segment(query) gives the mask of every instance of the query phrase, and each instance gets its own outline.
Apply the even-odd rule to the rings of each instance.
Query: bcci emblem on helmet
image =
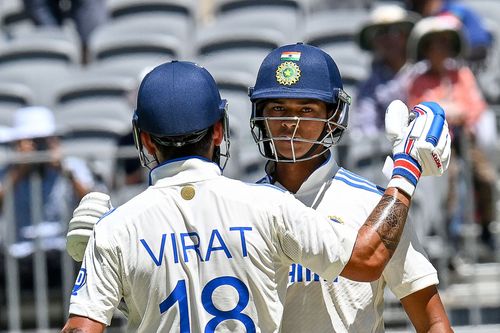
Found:
[[[301,74],[301,70],[297,64],[290,61],[282,62],[278,67],[276,71],[276,78],[278,83],[282,85],[287,85],[289,86],[298,82],[300,78]]]

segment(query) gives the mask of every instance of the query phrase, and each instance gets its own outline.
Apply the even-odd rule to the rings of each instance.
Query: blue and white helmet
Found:
[[[326,152],[332,146],[338,143],[348,123],[348,114],[351,98],[344,90],[340,73],[333,59],[324,51],[316,47],[300,43],[280,47],[272,51],[263,61],[259,70],[255,85],[249,89],[249,96],[252,103],[252,113],[250,123],[253,136],[259,147],[260,152],[265,158],[280,162],[294,162],[311,159]],[[312,118],[284,117],[278,119],[284,121],[296,121],[298,126],[300,120],[324,122],[324,131],[318,139],[313,141],[292,137],[273,137],[270,133],[268,125],[269,117],[263,117],[262,110],[262,102],[271,99],[310,99],[322,101],[332,106],[332,111],[327,119]],[[277,153],[274,142],[279,140],[290,140],[293,148],[293,141],[306,141],[314,144],[304,156],[296,156],[293,151],[293,158],[284,158]],[[321,144],[324,148],[319,153],[316,148]]]
[[[133,118],[133,130],[134,138],[143,166],[148,166],[151,162],[145,154],[140,137],[142,131],[149,133],[157,144],[168,146],[177,147],[195,143],[202,139],[210,127],[220,120],[224,122],[224,136],[226,147],[224,156],[228,157],[229,151],[229,141],[226,111],[227,102],[221,98],[215,81],[208,71],[195,63],[182,61],[172,61],[158,66],[146,75],[142,81],[138,91],[137,106]]]

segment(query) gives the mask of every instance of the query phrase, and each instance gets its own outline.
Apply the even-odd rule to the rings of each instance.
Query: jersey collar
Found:
[[[331,152],[327,152],[327,160],[310,175],[294,195],[300,201],[309,206],[311,206],[322,190],[323,185],[329,182],[335,175],[340,168],[334,159]],[[278,187],[287,190],[279,182],[272,178],[272,176],[275,166],[275,162],[268,162],[265,168],[267,176],[263,180],[263,182],[268,182],[273,184]]]
[[[166,161],[152,169],[149,175],[149,181],[150,185],[156,185],[167,186],[185,183],[191,183],[217,177],[221,175],[221,171],[218,165],[207,159],[196,156],[185,157]]]

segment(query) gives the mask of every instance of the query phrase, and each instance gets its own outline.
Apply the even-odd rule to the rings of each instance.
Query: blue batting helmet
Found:
[[[338,68],[333,59],[324,51],[316,47],[300,43],[280,47],[272,51],[262,62],[254,87],[249,88],[249,96],[253,106],[251,121],[251,126],[254,139],[258,145],[262,155],[266,158],[282,162],[294,162],[312,158],[319,155],[311,152],[301,158],[285,159],[279,157],[274,146],[275,140],[292,140],[301,141],[297,138],[284,138],[272,137],[267,128],[267,123],[271,118],[262,117],[262,107],[259,107],[261,101],[272,99],[310,99],[323,101],[328,105],[333,105],[334,109],[329,118],[321,120],[314,119],[325,123],[325,130],[322,136],[312,143],[322,145],[327,148],[320,153],[323,153],[330,147],[338,142],[347,126],[350,97],[343,89],[342,79]]]
[[[146,75],[140,85],[137,100],[137,106],[133,118],[134,137],[143,165],[147,165],[140,140],[140,132],[144,131],[152,135],[155,142],[162,145],[180,147],[186,144],[195,143],[202,139],[210,127],[220,120],[226,121],[226,112],[227,102],[221,98],[215,81],[208,71],[195,63],[182,61],[172,61],[158,66]]]
[[[223,117],[227,102],[221,98],[215,81],[207,70],[191,62],[173,61],[158,66],[145,76],[139,88],[135,115],[137,127],[144,131],[159,137],[167,137],[191,135],[199,131],[207,129]]]

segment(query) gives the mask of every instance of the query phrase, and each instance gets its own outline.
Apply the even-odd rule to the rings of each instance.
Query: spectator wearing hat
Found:
[[[14,114],[13,125],[7,138],[19,158],[2,171],[4,185],[0,191],[0,199],[3,199],[9,188],[13,197],[16,238],[13,244],[9,247],[10,254],[19,257],[24,257],[30,254],[35,250],[33,240],[39,236],[43,250],[60,249],[65,248],[65,238],[60,236],[64,233],[66,225],[62,223],[81,198],[93,188],[94,184],[93,177],[85,162],[75,157],[62,157],[54,116],[51,110],[44,107],[35,106],[18,109]],[[32,207],[37,186],[40,190],[41,206],[40,219],[36,225],[33,221],[36,207]]]
[[[362,135],[374,136],[384,130],[384,120],[385,110],[393,99],[404,99],[405,89],[402,87],[405,75],[407,39],[413,26],[418,19],[418,15],[408,11],[396,5],[384,5],[373,10],[368,21],[362,27],[358,35],[359,48],[373,53],[373,60],[370,74],[367,80],[360,84],[357,94],[357,112],[352,114],[351,123],[354,131]],[[398,77],[398,83],[393,81]]]
[[[441,104],[446,111],[446,115],[452,135],[452,152],[455,156],[455,162],[459,158],[470,160],[471,164],[474,190],[476,197],[475,203],[476,209],[475,215],[482,228],[482,238],[491,249],[494,245],[488,227],[494,218],[493,194],[495,178],[495,172],[485,155],[476,145],[477,123],[484,114],[488,107],[482,95],[472,71],[460,61],[466,53],[467,43],[462,33],[462,23],[453,16],[438,16],[423,19],[415,26],[410,36],[409,45],[409,56],[415,61],[423,61],[427,67],[426,71],[415,78],[409,87],[408,96],[408,104],[415,103],[425,100],[433,100]],[[449,167],[450,185],[448,199],[449,228],[451,239],[457,241],[463,224],[466,217],[463,203],[467,201],[466,193],[460,190],[460,182],[464,179],[460,175],[459,163],[455,163]],[[463,142],[467,142],[470,149],[464,150]]]
[[[425,17],[445,15],[450,15],[456,17],[463,25],[463,31],[464,37],[469,46],[467,50],[463,55],[466,59],[472,62],[482,61],[486,58],[487,54],[493,43],[493,36],[486,28],[481,17],[465,4],[459,3],[453,0],[406,0],[408,9],[416,12]]]

